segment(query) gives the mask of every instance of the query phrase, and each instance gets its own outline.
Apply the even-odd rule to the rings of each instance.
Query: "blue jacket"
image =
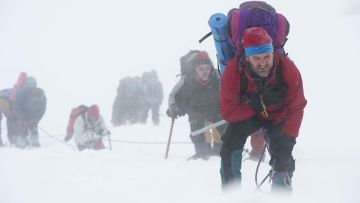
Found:
[[[16,95],[16,99],[13,103],[12,107],[15,115],[17,119],[21,120],[30,124],[31,125],[37,125],[43,116],[46,110],[46,105],[47,101],[44,93],[40,99],[35,99],[33,96],[33,90],[29,88],[25,87],[23,87],[18,91]],[[38,90],[36,91],[41,91],[43,94],[43,90],[39,88],[35,88]]]

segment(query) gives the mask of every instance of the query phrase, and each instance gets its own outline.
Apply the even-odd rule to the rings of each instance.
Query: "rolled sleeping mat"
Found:
[[[231,60],[235,55],[229,39],[227,24],[228,19],[227,16],[221,13],[216,13],[211,16],[208,22],[209,25],[211,29],[212,35],[214,39],[217,54],[217,58],[220,68],[221,75],[224,71],[229,60]]]

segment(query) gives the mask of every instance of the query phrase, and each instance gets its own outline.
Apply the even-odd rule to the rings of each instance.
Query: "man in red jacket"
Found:
[[[272,191],[280,190],[291,191],[291,178],[295,169],[295,162],[292,156],[292,151],[296,142],[295,140],[298,135],[303,115],[303,110],[307,102],[304,96],[301,75],[294,63],[287,57],[273,51],[272,39],[263,28],[256,27],[247,29],[244,33],[243,38],[244,49],[240,51],[239,55],[230,61],[221,80],[221,90],[220,103],[221,113],[224,119],[230,123],[222,138],[221,159],[221,178],[223,188],[229,185],[229,183],[240,183],[241,179],[241,166],[242,152],[247,137],[262,127],[265,131],[269,146],[271,158],[270,165],[274,167],[274,173],[272,177]]]

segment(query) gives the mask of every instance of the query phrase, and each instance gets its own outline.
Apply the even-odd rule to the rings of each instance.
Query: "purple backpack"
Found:
[[[199,40],[200,43],[210,36],[213,36],[217,54],[218,66],[219,73],[222,74],[224,71],[228,62],[239,53],[243,46],[242,41],[243,34],[246,29],[252,27],[261,27],[267,31],[267,32],[272,38],[275,51],[283,55],[287,55],[283,48],[287,40],[287,36],[289,32],[290,25],[286,18],[281,14],[276,12],[276,10],[270,5],[262,1],[248,1],[241,4],[239,8],[235,8],[229,11],[227,16],[221,13],[216,13],[212,15],[208,21],[211,31]]]
[[[285,54],[283,47],[286,41],[290,26],[286,18],[281,14],[276,12],[276,10],[270,5],[265,2],[261,1],[249,1],[241,4],[238,9],[233,9],[229,11],[228,16],[228,33],[229,33],[234,51],[236,54],[242,47],[242,39],[244,31],[248,28],[253,27],[261,27],[265,29],[272,38],[274,47],[279,53]]]

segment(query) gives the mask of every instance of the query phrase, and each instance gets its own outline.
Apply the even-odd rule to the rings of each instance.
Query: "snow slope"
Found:
[[[185,160],[193,153],[192,145],[185,143],[189,139],[179,130],[186,127],[180,123],[175,124],[173,139],[168,159],[164,160],[169,123],[164,120],[160,127],[136,125],[112,129],[112,150],[78,152],[73,146],[64,145],[48,135],[42,133],[41,143],[43,147],[39,149],[23,150],[8,147],[0,148],[1,195],[0,202],[8,203],[71,202],[197,202],[244,202],[282,201],[301,202],[356,202],[360,200],[357,193],[358,170],[353,167],[357,165],[358,157],[347,156],[343,157],[341,152],[337,152],[337,157],[324,157],[307,155],[300,152],[307,147],[299,145],[296,148],[297,168],[293,181],[294,191],[292,197],[277,197],[269,194],[255,193],[254,172],[255,174],[256,162],[246,160],[243,164],[243,180],[241,190],[232,191],[228,194],[223,194],[220,189],[219,163],[220,159],[216,157],[212,157],[207,161],[200,160],[190,161]],[[268,164],[262,164],[259,180],[263,178],[269,170]],[[269,185],[267,181],[262,188],[265,192],[269,192]],[[124,143],[124,141],[141,142],[139,143]]]

